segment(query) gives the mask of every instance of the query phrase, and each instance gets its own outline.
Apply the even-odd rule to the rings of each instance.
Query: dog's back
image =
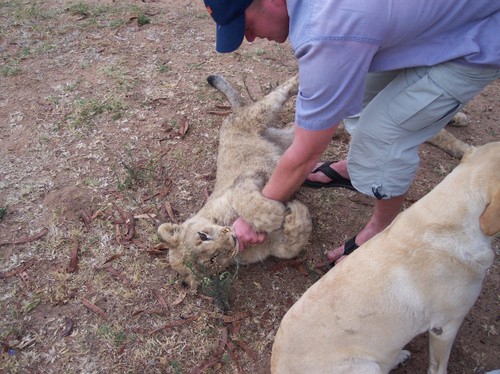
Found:
[[[500,143],[492,143],[473,150],[465,156],[461,164],[432,191],[396,218],[392,225],[362,246],[328,273],[308,290],[286,314],[278,331],[272,352],[271,369],[272,373],[386,373],[405,357],[404,345],[418,334],[428,331],[431,340],[429,373],[445,373],[452,342],[463,319],[477,298],[487,269],[492,263],[494,254],[491,248],[492,237],[500,231]]]

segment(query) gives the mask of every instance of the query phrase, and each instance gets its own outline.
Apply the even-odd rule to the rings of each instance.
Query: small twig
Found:
[[[230,110],[232,107],[230,105],[226,105],[216,104],[215,107],[219,109],[228,110]]]
[[[207,114],[217,115],[222,116],[226,116],[232,114],[232,110],[220,111],[214,111],[210,110],[212,111],[207,111]]]
[[[234,340],[234,343],[240,347],[243,351],[255,361],[259,360],[258,359],[258,354],[252,349],[244,342],[239,340]]]
[[[10,271],[4,272],[0,272],[0,279],[3,279],[11,277],[22,273],[28,269],[35,263],[35,259],[32,259],[22,264],[18,267],[17,268]]]
[[[22,244],[34,241],[46,235],[49,231],[46,227],[38,233],[32,236],[12,241],[8,241],[0,242],[0,246],[5,245],[12,244],[16,245],[18,244]]]
[[[112,223],[118,224],[122,224],[126,223],[126,215],[124,211],[115,203],[113,201],[113,206],[115,207],[119,214],[121,218],[121,220],[119,220],[109,219],[113,222]]]
[[[198,315],[194,315],[190,317],[188,317],[188,318],[175,321],[168,323],[150,332],[149,335],[152,335],[164,329],[168,329],[173,327],[180,326],[195,320],[198,319]]]
[[[231,359],[236,365],[238,373],[243,374],[243,370],[240,362],[238,356],[234,350],[235,350],[235,347],[233,343],[228,339],[226,343],[226,350],[228,354]]]
[[[221,337],[217,351],[214,353],[212,358],[206,360],[199,366],[192,371],[191,370],[191,374],[200,374],[205,372],[205,370],[217,364],[221,360],[224,349],[227,343],[228,335],[228,331],[226,327],[224,327],[221,333]]]

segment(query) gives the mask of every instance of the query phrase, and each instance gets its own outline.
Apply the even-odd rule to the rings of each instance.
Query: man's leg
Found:
[[[404,202],[405,195],[399,196],[384,200],[376,200],[373,214],[367,224],[355,237],[355,244],[358,246],[367,241],[390,225],[390,224],[399,213]],[[343,244],[340,246],[327,252],[327,257],[330,262],[338,261],[344,254],[345,249]]]
[[[460,108],[489,83],[500,76],[499,69],[474,69],[451,63],[447,63],[434,67],[425,67],[405,70],[376,96],[364,109],[354,130],[347,164],[343,161],[331,166],[340,174],[351,179],[352,183],[357,190],[377,198],[373,214],[368,223],[356,237],[355,244],[360,245],[388,226],[399,212],[404,201],[404,196],[416,173],[419,161],[418,154],[418,146],[439,132]],[[341,257],[344,252],[344,244],[326,254],[332,262]]]

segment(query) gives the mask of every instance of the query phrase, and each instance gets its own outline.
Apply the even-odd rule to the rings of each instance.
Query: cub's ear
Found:
[[[175,249],[178,247],[180,238],[181,226],[177,224],[165,223],[160,225],[158,229],[158,234],[161,240],[167,243],[170,249]]]
[[[497,235],[500,231],[500,189],[496,189],[492,195],[491,200],[480,217],[480,226],[482,231],[485,235],[492,236]]]

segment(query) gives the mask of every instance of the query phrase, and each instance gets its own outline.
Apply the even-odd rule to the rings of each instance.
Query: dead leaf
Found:
[[[91,311],[99,316],[104,319],[107,320],[108,318],[107,314],[101,309],[89,301],[85,298],[82,298],[82,302],[84,305],[86,307]]]
[[[158,290],[153,290],[153,293],[156,298],[161,306],[164,310],[168,311],[169,308],[167,303],[163,297],[159,292]]]
[[[207,114],[217,115],[222,116],[226,116],[231,114],[232,112],[231,110],[227,110],[225,111],[207,111]]]
[[[185,118],[184,116],[179,127],[179,134],[181,137],[182,138],[187,133],[189,126],[186,116]]]
[[[98,217],[99,216],[103,215],[105,210],[109,208],[107,207],[111,206],[109,205],[105,207],[96,211],[90,218],[91,222],[92,221]]]
[[[77,240],[76,239],[73,248],[73,250],[71,255],[69,264],[66,270],[68,273],[72,273],[76,271],[77,270],[78,256],[78,252],[79,244]]]
[[[61,333],[61,336],[64,337],[71,335],[71,334],[73,330],[73,326],[74,324],[72,319],[70,318],[66,318],[65,326],[64,327]]]
[[[131,287],[135,287],[129,279],[128,280],[124,274],[123,276],[123,273],[117,269],[111,266],[107,266],[104,270],[105,270],[113,276],[124,285],[127,286]]]
[[[150,213],[152,214],[144,214],[134,215],[134,218],[137,219],[151,219],[156,218],[156,214]]]
[[[127,223],[127,232],[124,238],[127,242],[128,241],[132,240],[135,235],[135,219],[133,214],[132,213],[128,213],[127,216],[126,225]]]
[[[228,323],[233,323],[249,317],[251,316],[251,313],[247,311],[243,312],[241,312],[234,315],[224,315],[216,313],[210,313],[210,314],[213,318],[217,318],[222,320],[223,322]]]
[[[169,217],[172,221],[173,223],[177,223],[173,209],[170,203],[171,202],[166,201],[164,204],[164,206],[167,212]]]
[[[123,256],[122,252],[117,254],[113,255],[104,262],[103,265],[104,265],[119,258]]]
[[[242,374],[244,373],[239,360],[238,356],[235,351],[235,347],[231,340],[227,339],[226,346],[227,347],[226,351],[230,358],[232,362],[236,364],[238,374]]]
[[[177,299],[171,304],[175,306],[181,303],[185,298],[187,294],[187,291],[185,290],[181,290],[177,298]]]
[[[85,230],[88,232],[90,228],[91,218],[89,214],[85,211],[81,210],[79,214],[79,218],[83,223],[85,227]]]

